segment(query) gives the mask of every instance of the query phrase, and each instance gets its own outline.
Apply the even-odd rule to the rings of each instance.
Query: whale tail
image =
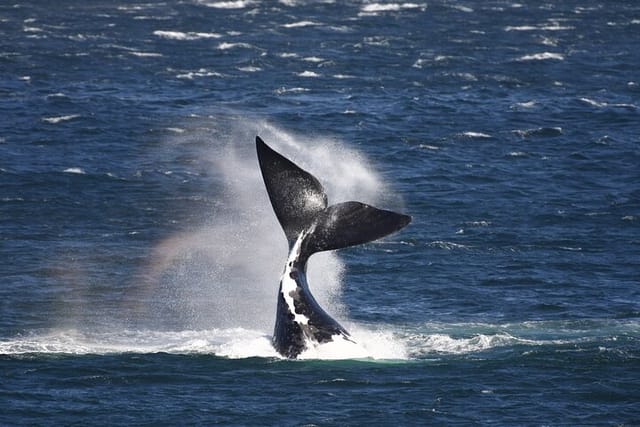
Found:
[[[316,252],[332,250],[370,242],[397,231],[410,223],[412,217],[391,211],[379,209],[361,202],[351,201],[328,206],[327,197],[321,184],[315,177],[269,147],[258,135],[256,145],[259,163],[262,174],[273,209],[284,231],[291,248],[303,232],[308,232],[303,249],[304,255],[309,256]]]

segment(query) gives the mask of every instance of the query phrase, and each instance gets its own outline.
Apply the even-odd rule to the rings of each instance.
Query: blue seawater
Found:
[[[401,2],[280,0],[57,1],[26,0],[0,3],[0,425],[636,425],[640,424],[640,6],[636,1],[515,2],[510,0]],[[413,222],[400,232],[375,243],[311,258],[310,285],[323,306],[354,334],[355,348],[314,349],[302,360],[282,360],[270,346],[278,281],[286,256],[286,244],[261,182],[254,151],[255,134],[320,178],[332,202],[354,199],[412,214]]]

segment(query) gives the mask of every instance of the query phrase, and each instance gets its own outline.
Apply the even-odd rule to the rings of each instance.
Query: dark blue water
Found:
[[[88,424],[385,425],[637,425],[640,417],[640,5],[633,1],[489,2],[237,1],[196,0],[153,2],[7,1],[0,5],[0,425]],[[270,345],[278,279],[286,257],[286,244],[260,179],[253,143],[256,134],[321,179],[332,202],[354,199],[412,214],[412,225],[382,241],[311,259],[309,282],[320,303],[351,331],[358,344],[345,348],[316,349],[297,362],[280,359]]]

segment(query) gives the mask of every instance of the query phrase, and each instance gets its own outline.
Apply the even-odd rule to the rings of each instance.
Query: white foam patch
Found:
[[[198,3],[204,6],[213,8],[222,9],[242,9],[251,6],[255,4],[255,0],[238,0],[234,1],[199,1]]]
[[[397,3],[379,3],[375,2],[373,3],[364,4],[361,9],[361,14],[365,15],[368,14],[375,14],[383,12],[396,12],[406,10],[417,9],[422,10],[426,9],[426,3],[413,3],[409,2]]]
[[[565,59],[564,55],[557,53],[547,52],[538,53],[525,55],[518,58],[518,61],[531,61],[552,60],[561,60],[561,61]]]
[[[505,333],[492,335],[479,334],[468,338],[455,338],[445,334],[437,334],[429,335],[416,339],[417,346],[415,350],[421,353],[433,353],[460,354],[473,353],[487,350],[493,348],[511,345],[518,343],[531,343],[531,341],[518,339]]]
[[[54,124],[55,124],[72,120],[76,118],[80,117],[80,114],[71,114],[73,115],[68,115],[42,118],[44,119],[41,120],[47,123]]]
[[[468,131],[469,132],[464,132],[463,131],[462,136],[470,138],[492,138],[492,136],[488,134],[480,132]]]
[[[241,42],[234,43],[230,42],[223,42],[219,44],[218,44],[217,48],[220,50],[226,50],[238,48],[253,48],[254,46],[250,44]]]
[[[310,347],[301,354],[298,359],[307,360],[311,359],[328,360],[366,359],[377,360],[405,360],[409,358],[409,352],[406,343],[396,337],[393,332],[385,330],[370,330],[354,324],[346,326],[351,335],[350,340],[345,339],[342,336],[334,337],[334,341],[322,344],[307,343]]]
[[[306,20],[304,21],[300,21],[281,25],[283,26],[281,27],[288,28],[297,28],[322,25],[320,23],[312,21],[308,21]]]
[[[240,67],[236,68],[240,71],[245,72],[250,72],[250,73],[262,71],[262,68],[253,66],[247,66],[243,67]]]
[[[194,71],[183,72],[176,75],[176,78],[181,79],[185,79],[192,80],[196,78],[207,77],[223,77],[223,74],[212,70],[202,68]]]
[[[321,75],[312,71],[306,71],[296,74],[300,77],[315,78],[322,76]]]
[[[343,324],[351,333],[351,342],[340,337],[329,343],[313,345],[300,355],[299,360],[377,360],[398,361],[430,358],[436,356],[477,354],[499,348],[522,347],[518,351],[528,351],[526,347],[561,346],[568,345],[577,346],[604,341],[615,342],[619,336],[637,336],[640,330],[637,320],[623,321],[600,320],[576,321],[541,321],[510,324],[483,324],[475,323],[453,324],[431,324],[403,329],[390,326],[366,326],[350,323]],[[168,331],[123,329],[103,331],[83,331],[76,329],[56,329],[38,333],[27,334],[0,340],[0,355],[46,354],[97,355],[130,353],[147,354],[159,353],[180,354],[203,354],[236,359],[255,357],[283,359],[271,345],[271,336],[260,330],[239,327],[197,330]]]
[[[100,355],[134,353],[141,354],[167,353],[172,354],[207,354],[234,359],[255,357],[272,358],[282,358],[271,345],[271,337],[259,331],[242,328],[175,331],[127,330],[107,332],[84,332],[72,329],[50,331],[39,335],[33,334],[0,341],[0,354],[5,355],[38,354]],[[389,331],[376,331],[368,330],[351,325],[353,342],[338,338],[333,342],[313,346],[300,355],[300,359],[334,360],[347,359],[402,360],[408,358],[408,352],[404,343],[400,341]]]
[[[97,355],[131,353],[148,354],[159,353],[182,354],[209,354],[232,358],[263,357],[278,357],[269,337],[258,331],[239,328],[217,329],[198,331],[170,331],[124,330],[116,332],[84,332],[76,330],[58,330],[39,335],[29,335],[0,342],[0,354],[7,355],[34,354],[65,354],[78,355],[99,354]]]
[[[162,57],[163,55],[159,53],[149,52],[143,52],[131,51],[133,52],[129,52],[129,54],[134,56],[141,57]]]
[[[79,174],[83,175],[87,172],[83,169],[79,167],[72,167],[64,170],[62,171],[65,173],[75,174]]]
[[[157,30],[152,33],[158,37],[167,39],[180,40],[188,40],[211,39],[215,39],[220,38],[223,36],[216,33],[194,32],[168,31],[170,30]]]
[[[509,26],[505,27],[505,31],[509,32],[512,31],[563,31],[572,30],[576,27],[568,26],[562,26],[557,23],[553,23],[551,24],[532,25],[514,26]]]

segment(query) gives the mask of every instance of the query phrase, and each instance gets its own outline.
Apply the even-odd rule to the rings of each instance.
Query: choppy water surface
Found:
[[[239,1],[118,2],[30,1],[0,5],[0,397],[1,424],[175,424],[358,425],[362,424],[633,425],[639,421],[640,385],[640,79],[640,6],[633,2],[419,2]],[[299,361],[282,360],[270,345],[278,281],[286,255],[286,244],[261,182],[253,142],[256,134],[321,179],[332,203],[354,199],[413,215],[411,226],[379,242],[311,259],[309,282],[320,303],[353,333],[357,345],[312,349]]]

